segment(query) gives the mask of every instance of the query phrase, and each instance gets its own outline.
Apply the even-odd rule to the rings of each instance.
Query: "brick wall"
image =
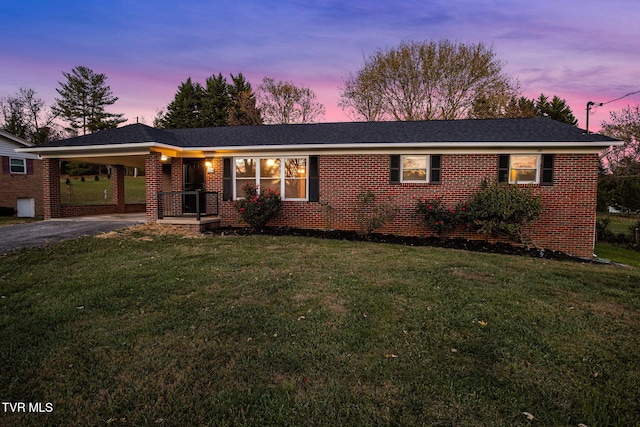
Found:
[[[430,230],[418,224],[412,216],[417,198],[441,197],[446,205],[453,207],[479,189],[481,181],[485,178],[497,179],[498,154],[443,154],[442,159],[442,183],[438,185],[428,184],[389,184],[390,169],[389,155],[328,155],[319,157],[320,173],[320,203],[285,201],[283,205],[283,214],[268,225],[315,229],[329,229],[358,230],[355,218],[356,196],[362,189],[375,192],[377,201],[392,200],[399,208],[399,214],[393,222],[381,228],[378,232],[405,235],[431,235]],[[553,186],[533,186],[534,193],[542,197],[543,214],[528,230],[534,243],[542,248],[561,251],[575,256],[591,257],[593,253],[596,206],[598,158],[596,154],[556,154],[555,159]],[[221,202],[220,210],[223,226],[245,226],[230,202]],[[207,181],[207,190],[222,192],[222,158],[215,160],[215,177]],[[460,236],[470,239],[484,239],[482,235],[461,232]]]
[[[28,174],[15,174],[5,171],[3,167],[0,167],[0,197],[0,206],[14,208],[17,212],[17,198],[34,198],[35,204],[35,216],[44,216],[42,180],[42,161],[36,160],[31,160],[32,168],[29,168]]]

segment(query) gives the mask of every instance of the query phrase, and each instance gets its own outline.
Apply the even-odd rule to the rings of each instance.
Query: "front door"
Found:
[[[183,187],[184,191],[200,191],[200,211],[203,212],[205,207],[205,164],[204,159],[185,159],[183,162]],[[183,213],[197,213],[197,208],[196,204],[197,196],[192,194],[187,195],[183,195]]]

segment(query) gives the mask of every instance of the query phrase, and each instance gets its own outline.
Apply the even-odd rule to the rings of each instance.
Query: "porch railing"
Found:
[[[166,217],[190,217],[199,220],[205,216],[217,216],[219,212],[218,192],[194,191],[184,191],[162,192],[158,192],[158,218],[162,219]]]

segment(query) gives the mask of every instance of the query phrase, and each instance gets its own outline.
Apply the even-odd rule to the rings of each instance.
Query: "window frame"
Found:
[[[232,187],[233,200],[242,199],[238,195],[237,179],[241,179],[248,182],[251,178],[236,177],[236,161],[241,159],[252,160],[255,162],[255,172],[254,183],[258,188],[260,192],[260,183],[261,179],[268,179],[268,177],[261,177],[261,161],[271,159],[277,159],[280,163],[280,174],[279,178],[280,182],[280,196],[283,201],[309,201],[309,173],[310,163],[309,156],[292,155],[282,156],[265,156],[237,156],[232,158],[231,166],[232,174]],[[287,159],[304,159],[306,169],[304,178],[290,177],[286,177],[286,163]],[[291,198],[286,197],[286,180],[304,180],[305,198]]]
[[[18,158],[10,157],[9,160],[9,172],[12,174],[27,174],[27,160],[24,158]],[[14,166],[13,162],[15,161],[19,161],[23,164],[20,166],[14,165],[17,167],[19,167],[23,170],[19,171],[14,170]]]
[[[400,183],[405,183],[426,184],[430,183],[431,179],[431,155],[427,154],[404,154],[400,156],[400,172],[399,170],[400,178]],[[424,180],[404,180],[404,173],[405,169],[404,164],[404,159],[408,157],[418,158],[424,158],[426,167],[425,170],[426,174]]]
[[[520,184],[524,185],[535,184],[540,184],[541,164],[541,154],[509,154],[509,165],[507,175],[508,180],[506,181],[510,184]],[[520,170],[532,170],[529,168],[519,168],[517,169],[513,167],[513,161],[515,157],[535,157],[536,161],[535,174],[534,180],[528,180],[524,181],[512,179],[512,172]]]

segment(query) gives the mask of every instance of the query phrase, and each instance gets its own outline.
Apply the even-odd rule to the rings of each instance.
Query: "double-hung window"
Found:
[[[407,155],[390,155],[390,184],[396,184],[405,183],[440,184],[441,180],[442,155],[424,155],[409,154]]]
[[[260,191],[271,190],[281,195],[284,200],[307,200],[308,186],[307,173],[308,157],[264,157],[260,158],[235,158],[234,178],[235,192],[235,198],[243,198],[243,192],[242,187],[247,184],[257,186]]]
[[[540,155],[532,154],[515,154],[513,155],[499,155],[498,168],[498,181],[513,184],[539,184],[543,186],[551,186],[554,182],[554,172],[555,158],[554,154],[544,154]]]
[[[401,171],[402,182],[407,182],[424,183],[428,182],[429,171],[428,164],[428,156],[424,155],[403,155],[401,158]]]
[[[27,174],[26,159],[12,158],[11,157],[9,161],[10,165],[10,173],[19,174]]]

